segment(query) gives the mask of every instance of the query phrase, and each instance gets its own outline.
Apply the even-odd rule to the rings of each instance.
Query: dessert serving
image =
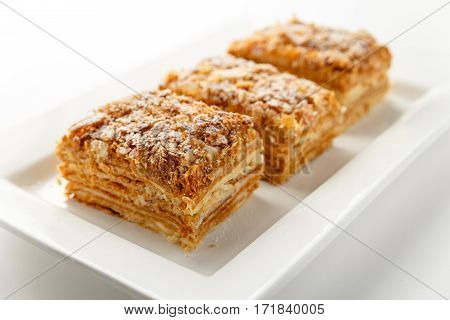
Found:
[[[270,63],[279,69],[316,82],[320,85],[333,90],[341,104],[348,108],[346,115],[345,126],[349,126],[368,112],[372,106],[382,98],[388,89],[388,82],[387,71],[390,67],[391,57],[389,50],[384,46],[377,43],[373,37],[364,31],[352,32],[309,24],[294,19],[288,23],[268,27],[257,32],[245,39],[236,41],[231,44],[228,50],[230,54],[263,63]]]
[[[191,69],[169,71],[158,90],[150,91],[110,103],[95,110],[89,117],[74,124],[57,144],[56,153],[61,162],[57,168],[66,181],[66,196],[143,226],[161,234],[187,251],[195,249],[208,232],[244,203],[258,186],[261,177],[273,184],[282,184],[331,145],[334,138],[365,114],[388,90],[387,72],[390,66],[391,56],[387,48],[377,43],[373,37],[364,32],[351,32],[308,24],[294,19],[288,23],[266,28],[245,39],[236,41],[229,46],[228,54],[204,59]]]
[[[57,145],[56,152],[62,162],[58,170],[67,181],[66,190],[67,195],[79,201],[111,213],[165,235],[168,239],[179,244],[186,250],[194,249],[208,232],[241,205],[258,186],[263,166],[262,141],[248,116],[223,111],[188,97],[179,96],[167,90],[148,92],[110,103],[94,111],[91,116],[74,124]]]
[[[169,72],[161,88],[169,88],[175,92],[218,106],[227,111],[235,112],[251,116],[256,128],[263,138],[264,144],[265,165],[264,174],[265,179],[275,184],[284,182],[310,160],[325,150],[330,144],[332,139],[342,131],[343,109],[337,101],[333,92],[323,88],[311,81],[298,78],[291,74],[279,72],[276,68],[268,64],[259,64],[229,55],[224,55],[203,60],[194,68],[190,70]]]

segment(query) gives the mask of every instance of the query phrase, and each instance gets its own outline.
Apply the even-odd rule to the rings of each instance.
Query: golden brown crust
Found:
[[[161,87],[170,89],[178,93],[188,95],[211,104],[216,104],[225,110],[252,116],[256,128],[263,138],[265,151],[265,178],[272,182],[283,182],[309,160],[304,155],[311,152],[310,147],[318,144],[321,139],[331,139],[340,132],[340,126],[343,116],[343,110],[337,101],[333,92],[323,88],[308,80],[300,79],[293,75],[279,72],[275,67],[267,64],[258,64],[248,60],[226,55],[203,60],[194,69],[185,71],[174,71],[169,74]]]
[[[324,27],[294,19],[290,22],[265,28],[242,40],[237,40],[231,44],[228,51],[234,55],[263,63],[270,63],[280,69],[314,81],[328,88],[335,90],[346,91],[358,82],[359,76],[383,72],[389,68],[391,59],[390,51],[384,46],[379,44],[371,35],[363,31],[351,32],[344,30]]]
[[[168,90],[145,93],[111,103],[98,109],[89,117],[74,124],[63,138],[57,150],[69,147],[85,151],[105,162],[112,161],[127,162],[137,176],[148,177],[173,194],[193,198],[215,181],[214,171],[225,164],[227,158],[233,158],[236,151],[236,144],[256,139],[257,135],[252,128],[253,124],[249,117],[225,112],[187,97],[175,95]],[[63,159],[63,152],[58,152]]]

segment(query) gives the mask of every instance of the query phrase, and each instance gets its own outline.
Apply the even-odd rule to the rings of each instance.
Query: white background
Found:
[[[384,42],[390,40],[441,5],[443,1],[326,1],[241,1],[211,1],[4,1],[9,5],[114,75],[118,75],[174,47],[190,41],[238,16],[247,16],[256,26],[285,19],[296,13],[299,18],[341,27],[368,29]],[[449,184],[433,184],[443,173],[450,177],[450,170],[438,170],[435,158],[425,156],[414,165],[350,226],[351,231],[439,290],[450,296],[450,201],[448,196]],[[0,4],[0,126],[4,127],[53,107],[106,81],[108,76],[14,13]],[[347,236],[341,235],[285,288],[273,298],[320,299],[408,299],[436,298],[435,294]],[[418,82],[429,88],[450,80],[450,5],[442,11],[393,42],[394,62],[392,74],[416,80],[418,74],[429,75]],[[73,262],[65,261],[12,296],[17,299],[27,298],[78,299],[127,299],[133,296]],[[58,257],[32,245],[5,230],[0,230],[0,297],[4,296],[56,261]],[[450,139],[448,135],[439,142],[440,149],[448,149]],[[421,188],[423,181],[428,181],[427,191]]]

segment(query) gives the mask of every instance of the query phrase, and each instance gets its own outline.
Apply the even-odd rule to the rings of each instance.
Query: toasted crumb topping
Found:
[[[297,119],[306,118],[307,122],[311,122],[313,117],[321,113],[333,112],[338,106],[333,92],[323,88],[311,81],[299,78],[291,74],[281,72],[269,64],[258,64],[248,60],[234,57],[230,55],[224,55],[203,60],[193,69],[179,72],[173,71],[167,76],[166,81],[162,86],[207,102],[216,104],[228,110],[231,105],[232,111],[236,110],[253,116],[257,118],[279,115],[287,115],[294,114]]]
[[[294,19],[290,23],[273,28],[267,28],[261,33],[265,33],[276,42],[287,44],[292,44],[298,47],[303,47],[316,50],[317,54],[325,59],[329,59],[341,65],[349,66],[351,62],[362,58],[370,53],[378,47],[377,43],[371,35],[364,31],[351,32],[343,29],[334,29],[322,26],[318,26],[314,24],[309,24]]]
[[[358,31],[354,32],[307,23],[294,19],[287,23],[270,26],[256,32],[246,39],[234,41],[229,48],[229,52],[234,55],[251,59],[261,62],[269,62],[286,71],[293,71],[307,69],[318,70],[324,67],[331,67],[335,70],[365,71],[375,69],[384,69],[389,67],[390,59],[390,54],[387,48],[377,43],[371,35],[364,31]],[[278,59],[283,58],[284,62]],[[360,63],[362,59],[365,63]]]
[[[173,192],[181,192],[187,195],[200,185],[208,184],[208,176],[220,163],[225,154],[239,139],[254,138],[251,119],[246,116],[222,111],[216,107],[210,106],[188,97],[176,95],[169,90],[148,92],[108,104],[98,109],[89,117],[74,124],[65,138],[93,152],[99,161],[112,155],[132,162],[141,170],[171,188]]]

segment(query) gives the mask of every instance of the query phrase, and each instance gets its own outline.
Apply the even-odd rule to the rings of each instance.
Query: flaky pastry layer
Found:
[[[245,201],[259,185],[260,171],[256,167],[253,172],[235,179],[232,183],[229,183],[227,188],[232,190],[224,195],[216,204],[211,203],[210,210],[195,216],[177,216],[158,208],[157,204],[151,207],[141,205],[123,197],[124,193],[123,188],[112,189],[111,186],[100,179],[90,180],[96,184],[91,183],[87,184],[74,180],[69,181],[66,188],[66,193],[76,200],[110,213],[115,214],[131,222],[133,222],[163,235],[170,241],[178,244],[187,251],[195,249],[206,234],[244,203]]]

